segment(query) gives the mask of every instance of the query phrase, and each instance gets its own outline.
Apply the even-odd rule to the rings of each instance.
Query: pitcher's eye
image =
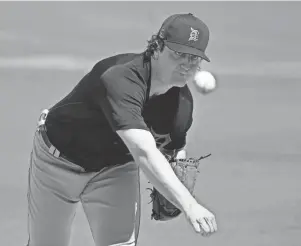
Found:
[[[194,61],[199,59],[201,57],[194,55],[190,55],[191,60],[193,60]]]
[[[181,56],[184,54],[181,52],[174,51],[175,54],[180,57]]]

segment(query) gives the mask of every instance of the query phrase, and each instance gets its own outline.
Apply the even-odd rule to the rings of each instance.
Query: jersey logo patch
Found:
[[[168,144],[172,142],[170,135],[171,134],[159,134],[154,131],[152,127],[151,126],[150,130],[152,134],[155,139],[158,149],[161,149],[168,145]]]

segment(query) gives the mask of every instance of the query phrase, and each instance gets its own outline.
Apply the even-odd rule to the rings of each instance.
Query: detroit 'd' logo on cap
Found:
[[[199,36],[199,31],[197,29],[193,29],[191,26],[191,31],[190,36],[188,41],[195,41],[196,42],[198,40]]]

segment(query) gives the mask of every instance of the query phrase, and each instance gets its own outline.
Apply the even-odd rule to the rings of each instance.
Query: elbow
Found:
[[[131,154],[135,160],[137,162],[142,163],[139,161],[142,157],[143,159],[147,158],[148,159],[157,149],[155,140],[149,131],[137,129],[130,129],[128,130],[116,131],[124,142]]]
[[[142,145],[136,146],[131,148],[130,151],[133,157],[137,162],[141,163],[141,160],[145,160],[149,158],[152,154],[153,153],[157,150],[156,145],[150,144],[144,144]]]

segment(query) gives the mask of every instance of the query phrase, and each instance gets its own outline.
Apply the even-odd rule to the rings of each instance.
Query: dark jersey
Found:
[[[143,113],[144,119],[150,130],[152,134],[156,140],[158,148],[162,148],[168,150],[176,150],[180,149],[184,147],[186,143],[186,138],[187,132],[191,126],[192,122],[193,104],[192,96],[187,86],[181,87],[183,88],[175,87],[172,88],[164,94],[151,98],[145,106]]]
[[[185,145],[186,133],[191,126],[192,116],[192,97],[188,87],[170,89],[167,93],[153,98],[149,98],[151,78],[151,63],[143,60],[143,54],[121,54],[101,60],[81,80],[69,94],[50,109],[46,122],[47,133],[50,140],[57,149],[75,163],[83,167],[88,171],[99,171],[104,167],[123,164],[133,159],[126,146],[115,131],[134,128],[151,131],[159,145],[163,143],[165,148],[180,148]]]

